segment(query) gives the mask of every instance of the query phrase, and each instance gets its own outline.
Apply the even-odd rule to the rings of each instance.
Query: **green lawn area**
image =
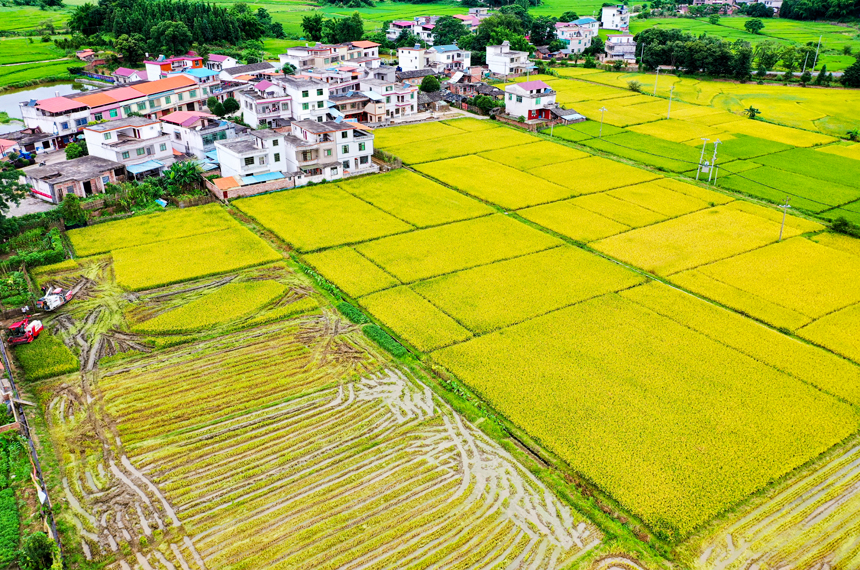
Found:
[[[6,38],[0,39],[0,65],[6,64],[30,62],[53,59],[62,58],[66,55],[64,51],[56,47],[53,42],[41,42],[41,38],[34,38],[31,44],[28,38]]]

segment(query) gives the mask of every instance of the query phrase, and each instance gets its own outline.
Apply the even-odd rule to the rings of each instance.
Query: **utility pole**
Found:
[[[787,196],[784,201],[779,207],[783,209],[783,217],[778,241],[781,241],[783,235],[783,231],[786,217],[787,211],[791,206],[789,205],[790,197]]]
[[[605,107],[601,107],[599,110],[601,111],[601,120],[599,134],[598,138],[602,138],[602,130],[603,120],[604,114],[607,109]]]
[[[716,138],[714,146],[714,151],[711,163],[711,172],[709,172],[709,177],[708,182],[711,183],[711,175],[715,170],[716,161],[717,155],[717,148],[721,141]]]
[[[656,96],[657,90],[657,86],[659,77],[659,73],[660,69],[659,66],[656,68],[656,72],[654,90],[653,95]]]
[[[703,145],[697,170],[696,181],[697,179],[698,182],[700,173],[703,163],[703,158],[706,144],[711,139],[705,138],[700,139],[703,140]]]
[[[806,67],[808,60],[809,53],[807,53],[804,63],[804,65],[802,73],[805,73],[806,69]]]
[[[670,93],[669,102],[667,114],[667,119],[671,118],[670,117],[671,109],[672,96],[673,98],[674,85],[671,86]]]
[[[820,36],[819,39],[818,45],[816,49],[816,52],[812,68],[813,72],[817,63],[817,59],[819,54],[820,47],[822,36]]]

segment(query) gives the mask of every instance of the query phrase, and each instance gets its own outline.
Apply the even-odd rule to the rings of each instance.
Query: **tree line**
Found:
[[[836,20],[860,17],[860,0],[785,0],[780,9],[780,17],[801,20],[815,20],[819,19]]]

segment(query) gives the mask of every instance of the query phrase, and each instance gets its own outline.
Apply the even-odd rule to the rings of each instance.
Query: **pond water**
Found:
[[[46,84],[17,90],[5,91],[0,94],[0,112],[6,112],[12,118],[21,118],[19,103],[31,99],[39,100],[56,96],[60,96],[92,89],[90,86],[78,83],[65,82]],[[23,123],[17,122],[6,124],[0,124],[0,134],[15,131],[24,128]]]

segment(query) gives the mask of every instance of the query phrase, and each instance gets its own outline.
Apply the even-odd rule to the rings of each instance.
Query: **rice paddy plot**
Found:
[[[305,255],[303,259],[315,268],[326,279],[334,283],[349,296],[357,297],[401,284],[397,279],[363,256],[350,247],[340,247]]]
[[[660,178],[659,175],[615,161],[599,157],[591,157],[533,169],[528,173],[566,188],[574,195],[589,194],[640,183]]]
[[[468,268],[550,248],[563,243],[557,239],[503,215],[495,215],[384,238],[356,246],[356,250],[404,283],[408,283]]]
[[[713,140],[716,136],[722,132],[719,128],[710,127],[708,126],[678,119],[663,119],[658,121],[628,127],[629,131],[652,136],[672,142],[682,142],[693,139],[706,138]]]
[[[288,243],[303,251],[309,251],[332,246],[358,242],[413,229],[411,225],[346,192],[333,184],[302,188],[237,200],[235,206]]]
[[[576,241],[586,243],[623,232],[629,230],[630,227],[581,207],[574,205],[570,199],[520,210],[516,213],[528,220]]]
[[[717,199],[721,203],[728,200],[722,195],[694,186],[668,179],[663,179],[647,183],[624,187],[607,192],[607,195],[641,207],[660,214],[665,217],[675,217],[707,208]],[[675,191],[671,186],[690,186],[693,191],[699,191],[703,197],[692,196],[682,192]],[[710,198],[709,193],[715,197],[710,201],[705,201]],[[665,181],[673,183],[670,187]]]
[[[575,104],[575,108],[582,113],[581,109],[591,109],[595,105],[600,106],[600,101],[612,100],[636,96],[634,92],[616,89],[582,81],[572,80],[559,80],[551,83],[551,87],[557,92],[556,99],[561,104]]]
[[[855,286],[860,280],[860,258],[798,236],[712,264],[699,267],[698,271],[712,278],[745,291],[753,295],[815,319],[860,301],[860,288]],[[750,314],[755,315],[755,307],[736,307]]]
[[[415,291],[474,332],[480,334],[495,330],[608,292],[620,290],[642,282],[644,277],[593,254],[572,246],[563,246],[557,248],[446,275],[412,285]]]
[[[375,317],[414,347],[423,352],[427,352],[471,338],[471,333],[448,315],[436,307],[411,289],[405,286],[389,289],[360,298],[360,304]]]
[[[423,164],[416,167],[419,171],[473,196],[508,209],[514,209],[563,199],[571,196],[570,190],[534,175],[486,159],[479,156],[467,156]],[[553,165],[548,168],[559,168],[564,165]]]
[[[436,359],[512,421],[638,515],[657,533],[677,540],[722,511],[836,444],[858,428],[858,419],[851,406],[770,367],[619,296],[610,293],[433,353]]]
[[[844,308],[822,317],[797,331],[798,335],[856,362],[860,363],[860,323],[860,305],[855,304]]]
[[[620,134],[607,136],[597,139],[590,139],[580,143],[592,148],[626,158],[667,171],[682,172],[695,168],[699,163],[700,151],[688,145],[672,142],[640,133],[627,132]]]
[[[762,211],[767,209],[750,205],[752,213],[738,209],[735,202],[671,219],[654,225],[633,230],[592,243],[595,249],[638,267],[660,275],[667,275],[733,256],[774,242],[779,238],[780,222],[771,219]],[[804,221],[788,216],[783,237],[792,237],[804,232]]]
[[[741,120],[726,124],[721,127],[727,132],[735,134],[743,134],[799,147],[811,147],[817,145],[830,143],[836,140],[832,137],[821,134],[768,123],[761,121]]]
[[[856,143],[854,144],[836,144],[819,147],[815,149],[818,152],[836,155],[855,160],[860,161],[860,143]]]
[[[860,180],[860,161],[832,154],[822,153],[812,149],[798,148],[758,158],[756,162],[769,166],[842,186],[852,186],[857,187]],[[856,197],[860,197],[860,191],[857,191]]]
[[[600,125],[600,121],[586,121],[565,126],[556,126],[551,130],[552,136],[565,140],[576,142],[600,136],[607,136],[626,132],[623,128],[607,124]],[[550,131],[543,131],[544,134],[550,134]]]
[[[462,134],[462,129],[455,128],[440,122],[430,122],[419,124],[380,128],[373,129],[374,139],[374,145],[379,148],[387,150],[389,147],[423,141],[436,139],[448,136]]]
[[[588,194],[570,201],[575,205],[584,208],[633,228],[649,225],[665,220],[667,216],[641,206],[606,193]]]
[[[843,218],[857,225],[860,225],[860,201],[855,201],[838,208],[824,211],[817,214],[822,218],[834,221],[839,218]]]
[[[660,120],[666,116],[638,110],[633,106],[629,107],[611,103],[613,102],[602,99],[575,102],[575,109],[581,114],[593,121],[601,121],[602,118],[603,123],[619,127],[623,127]],[[601,108],[606,108],[605,112],[600,111]],[[561,103],[567,103],[567,101],[560,100]]]
[[[622,291],[620,295],[670,319],[800,380],[854,404],[860,404],[860,367],[827,351],[803,342],[752,320],[738,313],[656,281],[651,281],[645,284]]]
[[[475,133],[470,132],[429,140],[389,147],[384,150],[398,157],[404,162],[410,164],[415,164],[474,154],[485,151],[527,144],[536,141],[530,135],[508,128],[500,127]]]
[[[722,141],[718,148],[718,157],[725,155],[735,159],[750,159],[784,151],[791,149],[791,145],[785,144],[747,135],[738,134],[729,138],[723,137],[719,137]],[[700,141],[692,140],[688,143],[694,146],[700,146]]]
[[[470,117],[464,117],[466,118],[461,118],[442,121],[442,124],[454,127],[462,131],[473,132],[486,130],[500,127],[499,123],[488,119],[478,119]]]
[[[219,204],[208,204],[199,207],[173,210],[129,218],[104,224],[99,224],[71,230],[67,234],[78,256],[89,256],[127,247],[136,246],[227,229],[241,227]]]
[[[339,182],[338,186],[353,195],[404,221],[417,227],[426,227],[486,215],[495,211],[488,206],[406,169],[397,169],[388,173],[355,179],[349,179]]]
[[[0,65],[30,62],[62,58],[66,56],[65,51],[60,49],[52,42],[32,42],[25,38],[2,38],[0,41]]]
[[[540,141],[525,145],[482,153],[478,156],[491,160],[500,164],[522,170],[528,170],[534,168],[591,156],[587,153],[562,145],[545,141]]]
[[[282,259],[281,255],[243,226],[200,235],[196,235],[116,250],[112,252],[117,285],[134,291],[138,291],[251,267]]]
[[[774,203],[782,204],[787,195],[791,200],[791,206],[814,212],[821,212],[832,207],[848,203],[860,198],[860,189],[853,187],[812,178],[769,166],[747,170],[733,175],[723,176],[727,172],[733,171],[730,163],[720,175],[718,185],[752,196],[763,198]]]

